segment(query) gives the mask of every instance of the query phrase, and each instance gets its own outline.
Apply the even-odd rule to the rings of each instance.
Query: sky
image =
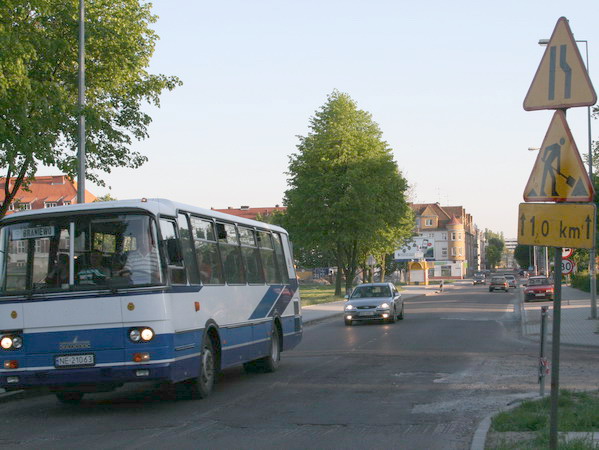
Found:
[[[149,72],[178,76],[184,85],[161,95],[161,108],[145,107],[153,119],[147,139],[132,146],[150,159],[139,169],[116,169],[103,177],[111,190],[88,183],[86,188],[98,196],[108,193],[117,198],[160,197],[209,208],[274,206],[283,202],[290,154],[296,152],[297,136],[306,136],[310,119],[335,89],[350,95],[377,122],[411,188],[411,202],[464,206],[478,227],[504,233],[506,238],[516,237],[518,205],[538,153],[527,149],[541,146],[553,112],[549,111],[524,112],[522,104],[544,52],[537,40],[550,37],[558,19],[565,15],[576,39],[588,41],[591,79],[599,86],[599,48],[599,3],[595,0],[504,0],[500,2],[431,0],[427,2],[395,0],[226,0],[222,1],[156,0],[152,11],[160,17],[153,27],[160,37]],[[568,109],[568,121],[580,153],[588,153],[587,107]],[[599,139],[599,121],[593,121],[593,139]]]

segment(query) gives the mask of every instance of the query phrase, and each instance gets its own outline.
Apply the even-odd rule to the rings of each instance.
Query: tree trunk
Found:
[[[380,281],[383,282],[385,281],[386,263],[386,255],[384,254],[382,254],[381,263],[381,274]]]

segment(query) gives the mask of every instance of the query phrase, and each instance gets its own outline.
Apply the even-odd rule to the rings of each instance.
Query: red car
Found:
[[[535,300],[543,300],[541,299],[553,300],[554,291],[554,287],[547,278],[543,276],[535,276],[528,279],[527,285],[524,291],[524,298],[525,302]]]

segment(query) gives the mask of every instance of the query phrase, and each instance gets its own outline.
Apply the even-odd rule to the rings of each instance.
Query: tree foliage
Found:
[[[531,246],[518,244],[515,248],[514,253],[514,257],[516,261],[521,268],[527,269],[532,265],[531,256],[532,248]]]
[[[502,233],[495,233],[490,230],[486,229],[485,231],[485,235],[487,243],[486,248],[486,259],[489,266],[493,268],[498,266],[501,261],[505,244],[504,242],[504,238]]]
[[[369,254],[382,255],[391,252],[410,235],[413,228],[412,213],[405,200],[407,183],[399,170],[388,145],[382,138],[382,133],[370,114],[357,108],[356,103],[347,94],[334,91],[310,120],[310,130],[307,136],[299,136],[298,152],[290,156],[288,188],[285,194],[287,209],[286,225],[297,248],[302,248],[301,252],[317,252],[325,260],[331,259],[344,274],[347,288],[351,287],[358,265],[364,262]],[[336,290],[340,293],[339,283]]]
[[[34,0],[30,1],[4,0],[0,5],[0,121],[0,165],[6,169],[6,178],[17,177],[12,190],[7,187],[5,200],[0,209],[0,217],[4,215],[18,188],[35,174],[38,164],[57,167],[70,176],[75,178],[77,165],[78,119],[80,112],[77,105],[78,85],[78,0]],[[138,0],[86,0],[86,104],[83,112],[86,122],[87,178],[100,185],[105,185],[97,171],[110,172],[112,167],[140,167],[148,158],[130,150],[131,141],[147,138],[151,117],[140,109],[147,103],[159,106],[159,95],[165,89],[171,90],[181,83],[176,77],[150,74],[147,70],[158,37],[150,27],[158,18],[151,13],[151,4]]]

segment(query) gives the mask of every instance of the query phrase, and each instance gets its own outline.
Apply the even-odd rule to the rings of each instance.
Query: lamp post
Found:
[[[596,244],[594,242],[593,246],[590,250],[589,255],[589,272],[590,282],[591,304],[591,319],[597,319],[597,309],[596,286],[596,265],[595,261],[596,257]],[[588,134],[588,167],[589,177],[592,184],[593,165],[592,144],[591,121],[591,108],[589,105],[587,108]],[[589,68],[588,45],[588,40],[576,40],[575,42],[585,44],[586,67],[588,75],[590,73]],[[539,45],[544,46],[548,45],[549,41],[548,39],[540,39],[538,42]]]
[[[85,32],[84,23],[85,11],[84,0],[79,0],[79,72],[78,93],[79,127],[77,181],[77,203],[85,203],[85,169],[86,165],[85,142],[85,117],[83,111],[85,103]]]

